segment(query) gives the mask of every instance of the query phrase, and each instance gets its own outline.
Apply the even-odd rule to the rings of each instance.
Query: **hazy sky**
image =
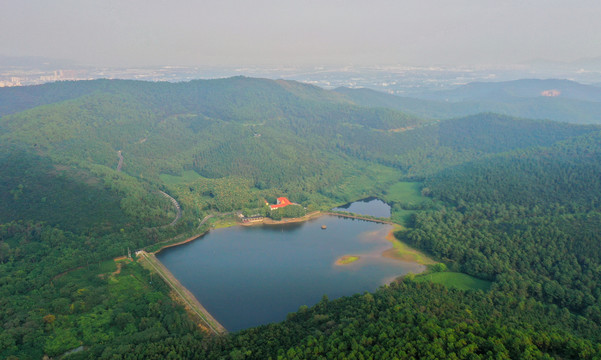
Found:
[[[82,63],[97,65],[220,65],[351,64],[467,65],[512,63],[542,58],[562,61],[601,56],[601,1],[597,0],[379,0],[362,1],[348,0],[224,0],[216,1],[196,0],[0,0],[0,55],[17,56],[32,55],[75,60]]]

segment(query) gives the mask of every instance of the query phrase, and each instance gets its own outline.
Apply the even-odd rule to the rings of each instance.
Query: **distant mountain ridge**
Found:
[[[601,124],[601,88],[593,85],[585,85],[567,80],[546,80],[526,79],[506,82],[471,83],[452,90],[426,93],[412,97],[403,97],[382,93],[367,89],[357,89],[337,88],[336,92],[343,94],[356,103],[365,106],[386,107],[395,109],[422,117],[444,119],[472,115],[481,112],[492,112],[520,117],[555,120],[569,123],[590,124]]]
[[[556,90],[556,97],[585,101],[601,102],[601,89],[594,86],[581,84],[570,80],[548,79],[522,79],[518,80],[501,82],[475,82],[464,85],[452,90],[436,92],[430,92],[415,96],[418,98],[454,102],[479,100],[494,101],[500,101],[515,98],[534,98],[544,96],[550,96],[549,91]]]

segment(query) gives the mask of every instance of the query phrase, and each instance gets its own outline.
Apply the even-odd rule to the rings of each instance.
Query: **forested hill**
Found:
[[[172,83],[103,80],[59,83],[13,89],[0,89],[0,343],[0,358],[42,358],[45,354],[55,358],[83,344],[85,350],[66,357],[71,359],[150,358],[321,358],[545,358],[595,358],[601,354],[599,219],[601,128],[487,113],[438,121],[412,116],[381,104],[377,107],[359,105],[342,94],[295,82],[238,77],[226,79]],[[492,282],[490,292],[455,290],[409,278],[379,292],[330,301],[325,299],[311,309],[303,307],[285,321],[216,339],[206,337],[169,296],[166,286],[134,262],[115,263],[112,258],[157,242],[209,228],[201,219],[238,211],[255,213],[265,207],[264,200],[284,195],[313,211],[372,195],[384,195],[402,180],[419,180],[424,186],[422,193],[432,198],[411,210],[394,203],[392,220],[415,213],[397,236],[452,268]],[[168,192],[181,204],[182,218],[172,226],[177,210],[158,190]],[[116,169],[121,154],[124,167]]]
[[[419,213],[415,219],[415,228],[402,236],[406,241],[448,260],[464,271],[484,278],[495,279],[500,290],[534,298],[562,306],[585,315],[597,322],[601,321],[601,295],[599,288],[601,276],[600,230],[601,190],[600,170],[601,156],[601,133],[597,132],[575,139],[571,139],[549,147],[508,153],[445,170],[426,181],[427,191],[435,198],[443,200],[450,205],[442,211]]]
[[[485,112],[492,112],[514,116],[538,119],[547,119],[571,123],[590,124],[601,124],[601,93],[598,87],[587,85],[565,80],[545,80],[527,79],[522,80],[503,82],[490,82],[472,83],[447,91],[434,91],[409,97],[392,95],[368,89],[357,89],[339,88],[335,90],[357,104],[368,106],[374,106],[391,108],[424,117],[443,119],[465,116]]]
[[[276,196],[283,193],[306,206],[327,201],[342,202],[370,189],[356,190],[354,195],[349,191],[354,176],[389,169],[398,172],[395,176],[420,179],[448,167],[504,151],[551,145],[556,142],[595,131],[595,127],[576,126],[554,122],[520,119],[488,113],[438,122],[425,120],[390,109],[364,107],[353,104],[342,95],[313,86],[294,82],[237,77],[227,79],[195,81],[184,83],[155,83],[135,81],[107,80],[56,83],[13,90],[0,88],[0,103],[33,108],[0,117],[0,136],[5,164],[2,220],[23,219],[46,221],[67,228],[79,228],[70,212],[81,200],[64,193],[65,186],[55,185],[68,180],[79,194],[95,194],[107,204],[115,204],[115,211],[107,211],[115,221],[108,222],[90,214],[80,219],[95,219],[109,227],[135,219],[150,226],[165,222],[170,204],[149,189],[164,186],[159,174],[177,175],[188,169],[217,183],[244,184],[236,197],[246,199],[241,206],[252,206],[260,197],[251,190],[267,191],[263,196]],[[232,200],[215,195],[224,191],[204,189],[216,202],[205,206],[226,211],[232,211]],[[125,160],[122,172],[116,173],[119,149]],[[384,181],[374,173],[369,186],[377,188]],[[197,198],[189,190],[177,194],[183,198]],[[64,210],[60,212],[42,211],[52,207]],[[202,210],[194,210],[199,217],[204,217]],[[124,198],[116,207],[119,196]]]
[[[147,162],[136,169],[127,166],[124,170],[138,174],[143,170],[150,171],[149,157],[158,162],[157,167],[169,167],[174,153],[197,152],[207,147],[234,145],[238,141],[262,135],[264,144],[273,141],[279,144],[301,141],[305,136],[332,136],[336,127],[357,127],[384,131],[418,124],[422,120],[391,110],[361,108],[342,99],[336,94],[305,84],[238,77],[229,79],[193,82],[176,84],[102,80],[87,82],[63,83],[44,85],[45,92],[33,86],[30,93],[0,91],[0,98],[9,97],[5,102],[12,103],[16,95],[29,95],[40,101],[55,92],[55,88],[70,94],[74,87],[81,87],[80,95],[67,100],[39,107],[1,118],[0,129],[5,141],[16,140],[36,147],[38,151],[77,160],[85,157],[103,165],[112,165],[115,150],[122,149],[125,154],[136,157],[138,161],[130,161],[129,165]],[[207,145],[199,145],[199,135],[203,141]],[[325,130],[323,134],[317,128]]]
[[[455,205],[460,201],[501,204],[519,206],[538,206],[544,208],[551,206],[576,206],[581,209],[590,210],[597,210],[601,209],[601,150],[601,133],[595,132],[586,135],[560,142],[552,146],[517,151],[447,169],[428,179],[427,185],[433,195]]]
[[[473,156],[501,149],[545,144],[589,130],[546,122],[521,129],[511,127],[519,120],[487,114],[437,125],[432,122],[384,108],[370,108],[354,105],[337,93],[294,82],[238,77],[228,79],[197,81],[176,84],[104,80],[50,84],[15,92],[0,91],[0,98],[7,97],[9,103],[26,94],[36,101],[42,101],[52,94],[64,94],[71,99],[33,108],[0,118],[0,135],[5,143],[25,144],[37,152],[61,162],[91,162],[109,167],[113,167],[116,151],[121,149],[127,160],[124,172],[156,180],[160,172],[177,173],[190,168],[209,178],[231,175],[243,176],[266,186],[279,186],[305,180],[323,172],[324,166],[332,170],[319,178],[329,184],[342,174],[340,165],[347,156],[378,162],[417,174],[424,172],[420,165],[426,157],[453,164],[461,162]],[[488,143],[486,150],[470,141],[453,142],[453,138],[461,138],[464,130]],[[499,133],[497,124],[507,123]],[[79,96],[74,96],[78,87],[82,89]],[[512,145],[503,145],[510,138]],[[471,128],[477,123],[477,131]]]

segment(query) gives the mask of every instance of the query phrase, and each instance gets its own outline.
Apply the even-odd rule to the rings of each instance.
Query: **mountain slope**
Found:
[[[177,84],[130,81],[98,81],[54,84],[59,102],[37,88],[21,88],[18,96],[32,96],[0,119],[0,323],[0,357],[40,358],[45,354],[56,357],[83,344],[86,348],[71,358],[287,358],[452,357],[498,357],[593,358],[601,353],[599,324],[601,320],[599,258],[599,128],[486,113],[440,121],[426,120],[388,108],[360,106],[349,101],[348,97],[301,83],[239,77]],[[302,308],[283,323],[260,327],[217,339],[206,338],[168,295],[168,287],[132,261],[113,262],[112,258],[176,236],[195,234],[210,226],[200,220],[220,212],[261,209],[265,198],[285,195],[311,209],[327,209],[333,204],[383,192],[401,179],[417,179],[426,183],[433,209],[416,211],[409,228],[394,235],[437,257],[453,270],[492,280],[491,292],[460,291],[407,280],[376,292],[329,302],[326,298],[312,309]],[[181,202],[182,219],[173,227],[174,206],[159,193],[160,188]],[[122,171],[117,171],[118,153],[124,158]]]

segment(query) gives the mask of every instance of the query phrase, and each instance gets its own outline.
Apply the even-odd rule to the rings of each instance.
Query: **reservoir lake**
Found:
[[[383,201],[379,199],[374,197],[370,197],[365,199],[356,201],[333,209],[331,210],[337,211],[341,211],[350,212],[359,215],[366,215],[370,216],[386,218],[390,218],[391,214],[391,210],[390,206]]]
[[[272,225],[242,226],[213,230],[195,241],[161,251],[156,256],[174,275],[227,330],[231,332],[255,326],[284,320],[288,313],[296,311],[302,305],[315,305],[325,294],[331,299],[375,290],[379,287],[408,272],[418,273],[425,269],[422,265],[400,261],[382,256],[382,252],[393,247],[385,238],[393,226],[366,221],[327,215],[301,223]],[[361,259],[346,265],[335,265],[336,260],[345,255],[358,255]],[[328,229],[322,230],[321,225],[326,225]]]

